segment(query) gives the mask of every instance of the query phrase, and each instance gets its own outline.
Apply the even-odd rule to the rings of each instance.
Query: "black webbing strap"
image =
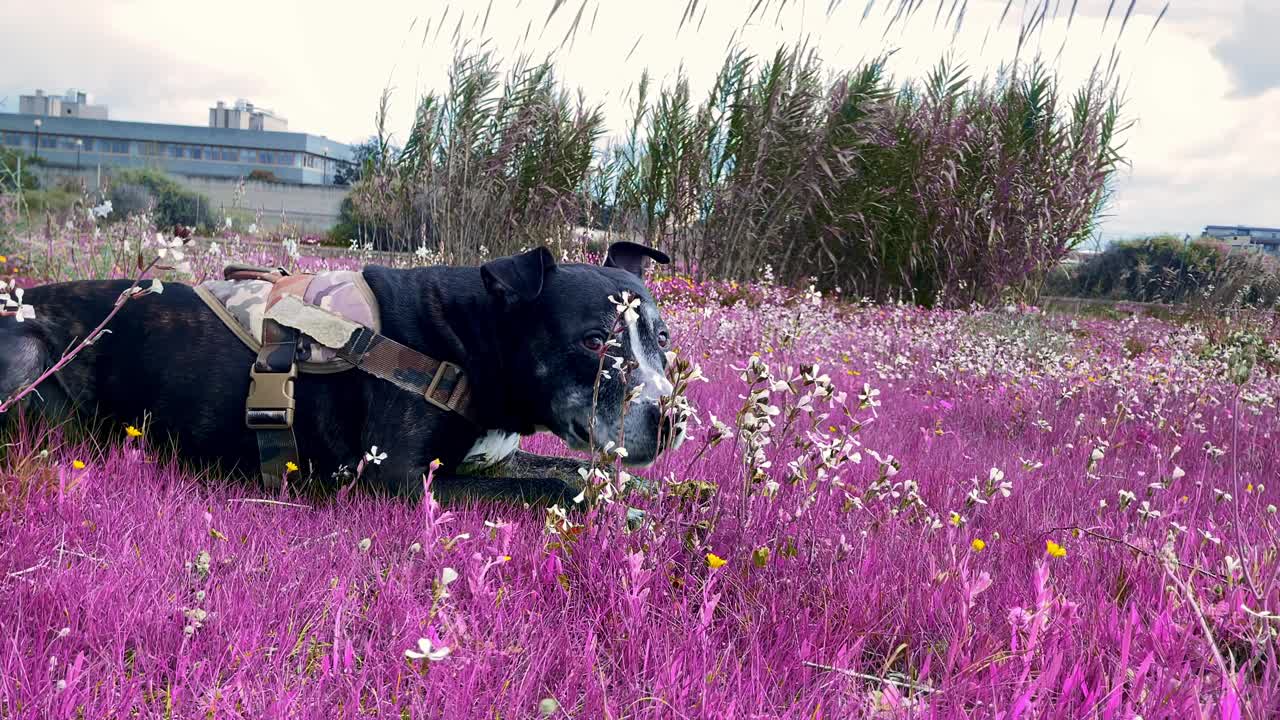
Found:
[[[291,463],[295,468],[299,467],[299,457],[293,427],[296,400],[294,393],[297,370],[295,363],[299,338],[299,331],[284,326],[273,320],[264,319],[261,349],[250,372],[251,384],[246,406],[246,426],[256,432],[259,449],[261,478],[268,489],[279,489]]]

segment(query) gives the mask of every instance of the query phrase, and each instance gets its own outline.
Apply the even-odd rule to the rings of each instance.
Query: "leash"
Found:
[[[338,358],[357,369],[418,396],[432,406],[460,416],[479,426],[466,371],[453,362],[438,360],[383,335],[374,330],[302,299],[310,276],[289,276],[285,271],[232,264],[225,269],[223,278],[262,280],[273,284],[263,319],[262,342],[250,372],[251,383],[246,405],[245,424],[257,434],[261,476],[265,487],[278,490],[291,465],[301,467],[293,425],[296,408],[295,384],[298,374],[297,353],[304,334],[313,341],[334,350]],[[216,313],[226,323],[229,316],[225,312]]]

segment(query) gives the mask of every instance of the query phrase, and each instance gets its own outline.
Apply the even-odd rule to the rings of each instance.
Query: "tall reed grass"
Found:
[[[423,97],[403,150],[390,154],[384,99],[379,130],[380,148],[355,190],[358,207],[402,249],[422,248],[451,262],[469,262],[541,242],[564,243],[576,225],[664,246],[695,277],[749,280],[765,270],[787,284],[807,283],[862,296],[956,306],[1034,294],[1046,273],[1092,232],[1109,196],[1108,183],[1119,163],[1125,124],[1113,86],[1102,69],[1070,94],[1040,60],[1007,68],[992,77],[975,77],[962,65],[945,58],[921,81],[898,82],[881,56],[850,70],[830,71],[812,49],[798,44],[762,58],[734,48],[725,59],[706,98],[694,98],[685,74],[660,87],[643,74],[636,87],[634,114],[624,138],[601,144],[605,129],[601,109],[562,87],[551,65],[519,61],[503,76],[493,51],[458,54],[446,92]]]

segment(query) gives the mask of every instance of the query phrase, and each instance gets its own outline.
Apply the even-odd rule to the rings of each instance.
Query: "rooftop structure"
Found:
[[[222,101],[218,101],[215,107],[209,109],[209,128],[228,128],[259,131],[286,132],[288,128],[288,120],[267,109],[256,107],[253,103],[239,98],[231,108]]]
[[[19,100],[19,113],[24,114],[51,117],[68,117],[107,120],[108,116],[108,106],[91,104],[92,99],[87,93],[73,89],[67,91],[63,96],[46,95],[43,90],[37,89],[34,95],[20,95]]]

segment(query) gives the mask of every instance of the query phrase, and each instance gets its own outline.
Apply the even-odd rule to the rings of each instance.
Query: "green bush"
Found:
[[[59,188],[51,188],[49,189],[25,191],[24,198],[27,212],[32,215],[47,213],[59,216],[71,210],[83,196],[79,193]]]
[[[204,232],[212,231],[221,225],[221,213],[211,207],[208,198],[185,188],[172,178],[159,171],[151,169],[131,169],[114,173],[113,183],[122,186],[122,207],[115,206],[115,191],[113,190],[113,219],[119,219],[138,211],[138,205],[145,196],[136,189],[141,188],[153,201],[154,223],[159,227],[171,227],[179,224],[197,228]]]
[[[1273,306],[1280,295],[1280,266],[1274,260],[1254,251],[1230,248],[1220,243],[1204,239],[1188,242],[1169,234],[1115,243],[1077,268],[1054,274],[1044,289],[1049,294],[1084,298],[1173,304],[1190,303],[1220,307]]]
[[[40,187],[39,179],[30,171],[34,160],[30,157],[9,149],[0,147],[0,193],[13,191],[20,188],[24,190],[34,190]]]
[[[110,190],[110,200],[112,204],[113,217],[119,219],[150,212],[155,204],[155,198],[149,190],[141,184],[126,182],[112,183]]]

